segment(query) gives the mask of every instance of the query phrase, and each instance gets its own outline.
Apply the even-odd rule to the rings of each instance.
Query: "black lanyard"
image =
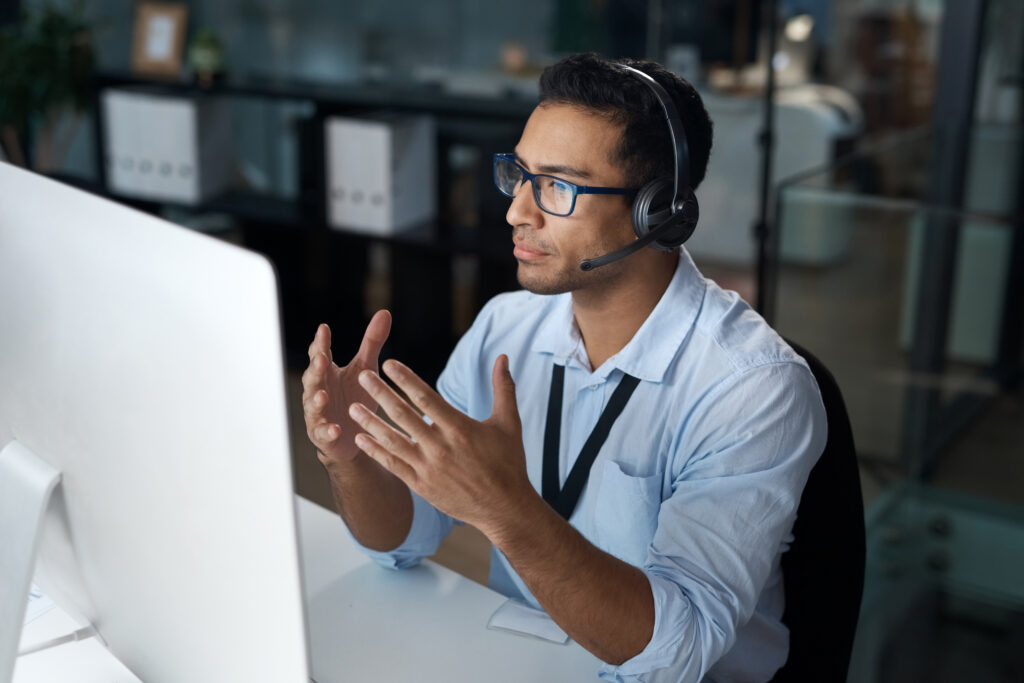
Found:
[[[576,506],[592,466],[614,423],[619,416],[639,382],[638,378],[624,374],[593,430],[587,439],[567,478],[564,487],[559,488],[559,448],[565,367],[555,364],[553,369],[544,439],[542,482],[542,498],[567,521]]]

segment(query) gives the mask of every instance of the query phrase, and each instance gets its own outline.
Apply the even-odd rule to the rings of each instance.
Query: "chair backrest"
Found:
[[[783,619],[790,631],[790,650],[788,660],[772,680],[776,683],[813,681],[822,683],[846,681],[863,591],[865,564],[865,528],[863,503],[853,435],[844,401],[834,377],[814,355],[791,341],[792,348],[805,359],[818,383],[827,417],[828,437],[823,453],[811,472],[800,502],[793,531],[794,541],[782,558],[786,604]]]

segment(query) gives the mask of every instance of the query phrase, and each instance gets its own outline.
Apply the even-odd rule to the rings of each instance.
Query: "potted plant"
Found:
[[[83,16],[83,2],[77,0],[66,10],[48,5],[36,14],[24,13],[18,23],[0,30],[0,140],[11,161],[42,172],[51,170],[60,163],[76,133],[81,117],[76,117],[70,126],[60,126],[67,111],[82,112],[89,103],[91,74],[94,61],[91,31]]]
[[[218,36],[214,31],[205,28],[198,31],[191,42],[188,53],[189,63],[194,72],[195,78],[200,87],[209,88],[224,74],[225,62],[224,48]]]

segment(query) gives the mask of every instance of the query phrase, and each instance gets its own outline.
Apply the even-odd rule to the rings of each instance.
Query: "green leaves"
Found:
[[[83,17],[82,2],[78,0],[66,11],[49,5],[33,16],[25,12],[19,23],[0,30],[0,125],[10,125],[23,134],[31,121],[37,117],[48,118],[68,106],[80,111],[87,106],[90,92],[90,74],[93,68],[94,56],[90,27]]]

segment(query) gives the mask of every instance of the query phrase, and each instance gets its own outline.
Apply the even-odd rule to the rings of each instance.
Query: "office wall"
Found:
[[[549,50],[553,17],[559,4],[558,0],[524,0],[514,3],[480,3],[473,0],[433,0],[427,3],[416,0],[347,0],[335,3],[321,3],[310,0],[249,0],[193,1],[184,3],[190,10],[189,29],[212,28],[226,43],[229,63],[247,70],[293,77],[337,79],[345,77],[358,63],[381,62],[400,68],[426,64],[449,68],[476,67],[497,63],[502,43],[509,41],[521,42],[532,55]],[[87,0],[84,4],[86,15],[97,23],[98,64],[102,69],[127,67],[130,57],[133,4],[118,0]],[[69,0],[22,0],[22,6],[30,12],[50,4],[67,7]]]
[[[498,70],[503,44],[521,44],[532,62],[545,63],[559,37],[553,34],[553,23],[575,4],[561,0],[524,0],[514,3],[481,3],[474,0],[434,0],[428,3],[417,0],[351,0],[325,4],[310,0],[213,0],[189,2],[189,36],[202,27],[216,31],[225,46],[228,69],[233,73],[266,75],[288,79],[335,82],[367,77],[390,79],[422,78],[438,74],[468,74]],[[282,138],[280,132],[297,113],[294,106],[238,102],[235,106],[236,126],[235,136],[240,156],[240,171],[251,185],[287,196],[294,193],[294,140]],[[97,68],[104,70],[127,70],[132,56],[133,4],[120,0],[86,0],[84,12],[93,25]],[[94,177],[92,137],[88,120],[81,123],[60,169],[77,176]],[[69,6],[71,0],[23,0],[22,7],[32,13],[50,4]],[[589,10],[576,9],[577,16]]]

